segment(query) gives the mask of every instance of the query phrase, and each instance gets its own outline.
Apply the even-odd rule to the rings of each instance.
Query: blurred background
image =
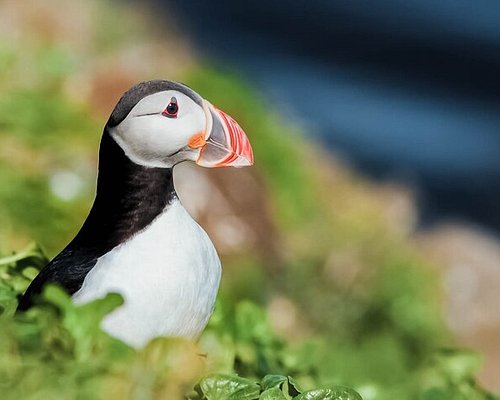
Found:
[[[500,240],[500,80],[500,3],[493,0],[464,1],[388,0],[375,3],[359,1],[220,1],[182,0],[80,2],[51,0],[47,2],[2,0],[0,8],[0,253],[9,254],[35,240],[53,257],[77,231],[92,202],[101,129],[122,92],[139,80],[163,78],[182,81],[240,121],[255,149],[256,167],[237,171],[205,171],[187,164],[177,167],[176,182],[182,201],[213,239],[223,259],[225,271],[221,297],[231,300],[248,298],[263,305],[275,330],[292,342],[320,336],[330,344],[332,355],[326,362],[340,380],[357,385],[386,385],[390,394],[405,393],[404,381],[423,365],[432,350],[442,346],[464,346],[482,352],[485,362],[478,379],[489,389],[499,391],[500,366]]]
[[[498,112],[500,93],[498,74],[500,67],[500,5],[494,1],[399,1],[385,1],[372,5],[359,1],[289,1],[271,0],[266,2],[244,1],[221,1],[215,6],[209,2],[189,0],[181,2],[156,2],[158,6],[165,5],[202,54],[217,58],[225,67],[238,69],[265,94],[266,100],[288,118],[303,123],[308,136],[319,140],[327,149],[372,177],[402,181],[418,189],[422,222],[432,221],[440,217],[450,217],[480,224],[498,232],[500,227],[500,116]]]

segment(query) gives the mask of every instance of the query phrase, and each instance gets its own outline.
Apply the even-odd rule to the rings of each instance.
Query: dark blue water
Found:
[[[462,218],[500,231],[500,0],[432,0],[339,1],[316,0],[220,1],[184,0],[180,1],[156,0],[163,10],[178,21],[178,26],[186,32],[204,55],[217,59],[220,64],[239,71],[256,84],[273,106],[304,125],[306,133],[321,141],[333,152],[347,160],[364,173],[378,179],[398,179],[416,185],[421,193],[421,208],[424,221],[445,216]]]

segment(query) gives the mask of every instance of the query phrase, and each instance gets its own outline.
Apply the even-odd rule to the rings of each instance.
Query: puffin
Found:
[[[102,330],[135,348],[144,347],[152,338],[166,336],[196,339],[204,329],[212,313],[221,277],[221,263],[215,248],[207,234],[182,206],[174,186],[173,169],[177,164],[187,161],[205,167],[242,167],[252,165],[254,160],[252,148],[246,134],[236,121],[184,84],[166,80],[153,80],[139,83],[125,92],[116,105],[104,128],[99,148],[97,184],[95,199],[88,216],[72,241],[51,261],[45,266],[31,283],[19,301],[18,311],[25,311],[33,305],[47,283],[59,285],[69,294],[75,304],[84,304],[103,297],[110,293],[119,293],[123,298],[123,304],[105,317],[101,323]]]

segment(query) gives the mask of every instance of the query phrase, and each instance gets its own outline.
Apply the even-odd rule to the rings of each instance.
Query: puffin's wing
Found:
[[[86,276],[96,263],[98,258],[93,255],[80,254],[70,249],[65,249],[50,262],[45,266],[31,283],[20,300],[17,309],[19,311],[24,311],[28,309],[32,306],[35,299],[42,291],[45,284],[50,283],[56,284],[62,287],[70,296],[80,289]]]

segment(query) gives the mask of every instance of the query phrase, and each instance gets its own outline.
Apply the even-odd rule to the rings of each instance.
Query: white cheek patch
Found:
[[[171,167],[180,161],[197,159],[199,150],[192,150],[187,145],[191,137],[205,129],[205,114],[203,108],[185,95],[176,91],[167,91],[154,94],[143,99],[136,105],[125,119],[117,126],[111,129],[111,135],[133,162],[150,167]],[[176,97],[179,105],[179,112],[177,118],[171,118],[161,115],[162,112],[172,97]]]

